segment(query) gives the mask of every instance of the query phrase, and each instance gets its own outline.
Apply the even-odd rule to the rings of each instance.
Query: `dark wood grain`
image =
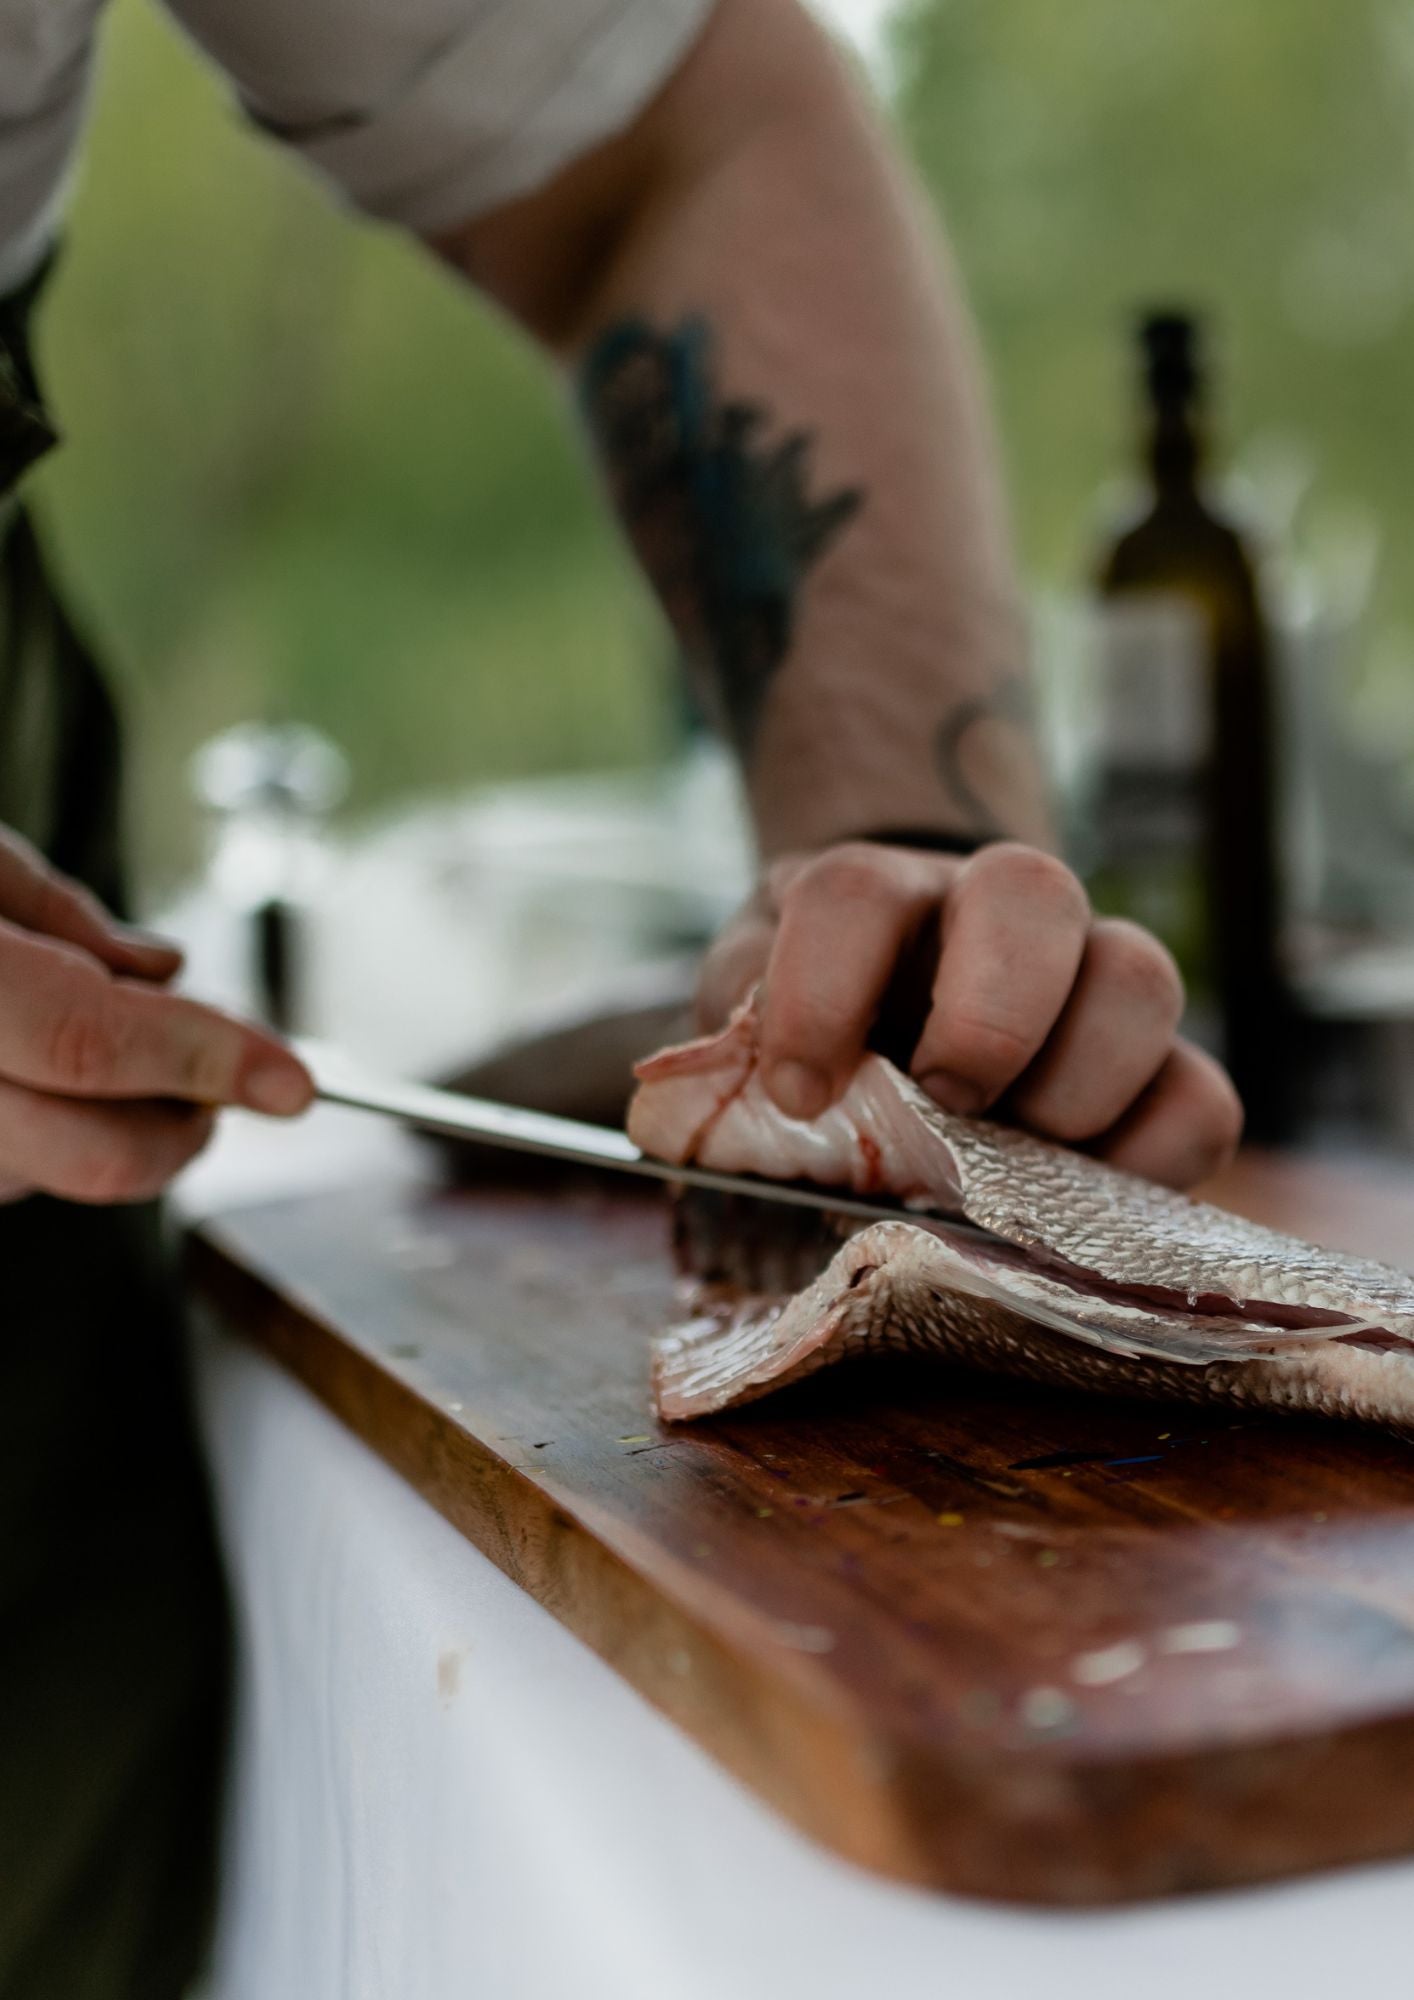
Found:
[[[410,1179],[231,1215],[193,1241],[193,1275],[220,1320],[275,1355],[483,1551],[761,1795],[839,1853],[902,1878],[995,1897],[1087,1904],[1244,1882],[1414,1850],[1414,1448],[1377,1432],[1087,1400],[892,1362],[841,1370],[735,1416],[677,1430],[647,1417],[646,1339],[670,1308],[664,1217],[655,1197],[590,1186],[447,1193]],[[1232,1207],[1408,1263],[1414,1182],[1360,1168],[1249,1159],[1222,1183]]]

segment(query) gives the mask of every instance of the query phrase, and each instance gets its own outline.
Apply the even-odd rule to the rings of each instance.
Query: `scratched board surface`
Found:
[[[659,1427],[647,1411],[647,1339],[671,1307],[664,1213],[657,1197],[581,1183],[443,1191],[413,1178],[245,1211],[208,1226],[191,1251],[197,1284],[224,1324],[271,1350],[494,1560],[773,1805],[837,1851],[899,1877],[983,1895],[1052,1902],[1098,1902],[1250,1881],[1414,1849],[1414,1447],[1374,1431],[1048,1393],[892,1359],[839,1370],[737,1414],[686,1428]],[[1397,1258],[1414,1205],[1414,1183],[1370,1193],[1337,1170],[1254,1163],[1230,1187],[1235,1206],[1298,1226]]]

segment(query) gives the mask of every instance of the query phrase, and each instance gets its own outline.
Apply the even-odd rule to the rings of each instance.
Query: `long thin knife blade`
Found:
[[[621,1131],[428,1086],[368,1074],[335,1048],[303,1041],[298,1050],[313,1075],[319,1097],[324,1101],[385,1116],[440,1136],[535,1154],[587,1166],[872,1221],[921,1219],[918,1213],[900,1204],[868,1201],[832,1189],[719,1172],[694,1165],[674,1165],[646,1154]],[[969,1224],[947,1217],[948,1228],[975,1235],[982,1234]]]

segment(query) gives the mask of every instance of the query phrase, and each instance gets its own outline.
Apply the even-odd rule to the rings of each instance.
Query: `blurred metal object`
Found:
[[[727,1172],[660,1159],[644,1152],[621,1130],[375,1074],[363,1069],[342,1051],[312,1041],[298,1044],[323,1101],[383,1116],[438,1136],[656,1180],[664,1183],[862,1221],[921,1221],[936,1233],[983,1241],[987,1233],[966,1220],[922,1210],[897,1201],[869,1200],[829,1187]]]
[[[302,1025],[306,914],[324,870],[324,822],[348,792],[348,763],[336,746],[312,728],[297,724],[249,724],[230,729],[201,747],[191,762],[193,790],[214,823],[210,873],[218,894],[247,921],[255,1004],[272,1025],[285,1032]]]

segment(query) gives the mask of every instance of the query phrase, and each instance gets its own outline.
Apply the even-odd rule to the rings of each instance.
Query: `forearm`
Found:
[[[584,372],[587,412],[629,531],[677,629],[699,688],[739,750],[763,850],[768,854],[889,828],[1047,839],[1043,790],[1025,718],[1023,644],[992,445],[963,310],[934,230],[864,100],[824,37],[788,0],[725,0],[699,48],[629,141],[616,143],[574,190],[582,266],[552,280],[527,244],[568,219],[555,201],[469,243],[474,271]],[[747,434],[722,421],[728,405],[751,405],[758,418]],[[809,449],[787,462],[776,455],[798,435]]]
[[[1037,1132],[1178,1185],[1191,1185],[1232,1151],[1241,1111],[1222,1072],[1175,1036],[1182,986],[1163,947],[1133,926],[1094,920],[1081,884],[1052,856],[1040,770],[1026,724],[1022,634],[990,436],[962,305],[908,178],[831,50],[792,0],[720,0],[704,39],[635,127],[533,197],[438,246],[575,369],[611,488],[710,706],[737,741],[766,860],[757,892],[706,956],[698,1003],[709,1025],[759,987],[765,1086],[787,1116],[812,1118],[838,1097],[868,1048],[883,1046],[944,1109],[968,1115],[996,1109]],[[860,835],[1012,836],[966,859],[857,840]]]

